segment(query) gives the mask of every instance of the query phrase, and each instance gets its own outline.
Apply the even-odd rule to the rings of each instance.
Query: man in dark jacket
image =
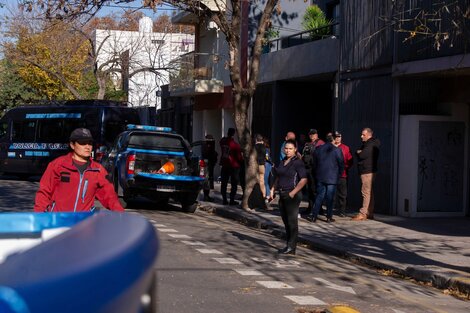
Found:
[[[377,171],[377,166],[379,154],[380,141],[373,137],[373,131],[369,128],[364,128],[361,133],[362,145],[360,149],[356,153],[358,160],[358,172],[361,178],[362,188],[361,186],[361,191],[363,199],[363,203],[359,213],[351,219],[357,221],[373,219],[374,209],[374,203],[373,186]]]
[[[344,164],[343,155],[340,149],[333,144],[334,139],[332,135],[327,135],[327,143],[316,148],[314,155],[313,164],[315,175],[317,196],[316,197],[312,215],[307,219],[313,222],[315,222],[324,199],[326,198],[327,212],[327,222],[334,222],[334,219],[332,218],[333,212],[334,196],[339,179],[344,169]]]
[[[315,175],[313,168],[313,159],[316,148],[326,143],[318,137],[318,133],[316,129],[310,129],[309,134],[309,142],[306,143],[302,151],[302,159],[306,168],[307,172],[307,190],[308,200],[309,204],[305,212],[307,214],[311,214],[311,213],[315,199],[316,190]]]
[[[205,140],[202,146],[202,157],[208,161],[207,167],[208,169],[208,184],[204,184],[203,188],[204,196],[204,201],[212,201],[213,199],[209,196],[210,192],[210,189],[214,189],[214,168],[217,162],[218,154],[215,149],[215,142],[214,137],[210,134],[205,135]]]

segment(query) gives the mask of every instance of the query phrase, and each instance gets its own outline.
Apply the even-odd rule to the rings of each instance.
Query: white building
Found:
[[[169,75],[170,61],[184,54],[194,50],[194,36],[190,34],[176,33],[156,33],[152,31],[153,23],[150,17],[143,17],[139,22],[139,31],[95,30],[94,37],[96,51],[98,58],[97,65],[103,69],[111,71],[111,78],[117,90],[123,85],[128,87],[128,102],[130,106],[146,106],[160,108],[161,103],[160,94],[161,86],[169,83]],[[126,81],[122,82],[123,76]]]

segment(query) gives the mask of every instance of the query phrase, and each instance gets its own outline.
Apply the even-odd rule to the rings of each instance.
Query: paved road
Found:
[[[470,303],[458,300],[435,289],[387,276],[338,258],[299,247],[297,257],[279,257],[275,251],[284,245],[280,240],[261,230],[252,229],[199,210],[194,214],[184,214],[177,205],[171,205],[159,210],[146,210],[156,205],[142,200],[129,212],[142,215],[149,219],[157,228],[161,242],[161,251],[156,267],[158,278],[158,313],[183,312],[225,312],[229,313],[248,312],[311,312],[333,306],[346,305],[362,313],[375,312],[407,313],[418,312],[470,312]],[[0,181],[0,212],[31,211],[38,184],[36,180],[20,181],[3,177]]]
[[[174,312],[178,310],[196,312],[285,312],[299,312],[341,305],[349,306],[362,313],[382,312],[386,313],[415,312],[470,312],[470,304],[447,295],[438,290],[399,279],[380,274],[373,270],[356,265],[342,259],[300,248],[296,257],[279,257],[275,251],[282,246],[282,242],[265,232],[245,227],[228,220],[199,211],[195,214],[184,214],[175,206],[170,206],[165,210],[139,210],[137,214],[144,214],[158,229],[162,245],[161,254],[157,263],[159,312]]]

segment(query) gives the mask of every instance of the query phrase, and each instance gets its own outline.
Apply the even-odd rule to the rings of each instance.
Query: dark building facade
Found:
[[[453,3],[450,16],[442,16],[441,30],[445,27],[450,30],[447,40],[436,42],[436,36],[422,37],[412,34],[411,26],[404,23],[417,10],[436,9],[437,1],[348,0],[344,1],[315,1],[323,10],[336,18],[334,28],[329,37],[273,51],[262,56],[258,91],[253,102],[253,131],[263,130],[269,132],[275,157],[279,151],[278,146],[287,131],[307,132],[309,128],[318,128],[322,137],[330,130],[339,129],[343,135],[343,140],[354,152],[360,145],[360,132],[365,127],[370,127],[381,142],[379,165],[375,191],[377,213],[417,217],[469,215],[469,145],[470,95],[467,87],[470,77],[470,58],[465,53],[468,47],[464,36],[468,30],[454,31],[449,19],[457,20],[460,11],[455,6],[468,6],[468,1],[443,1]],[[348,206],[356,210],[361,205],[360,180],[355,167],[350,172]]]

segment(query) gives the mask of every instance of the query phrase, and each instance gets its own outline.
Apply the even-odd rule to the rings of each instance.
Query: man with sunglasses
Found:
[[[77,128],[71,133],[69,143],[71,150],[68,154],[57,158],[49,164],[40,181],[39,189],[36,195],[34,210],[36,212],[75,212],[92,211],[95,209],[94,204],[95,197],[100,201],[103,206],[110,210],[123,212],[124,210],[119,201],[113,186],[107,179],[107,172],[102,165],[94,161],[91,157],[93,146],[93,139],[90,131],[85,128]]]

